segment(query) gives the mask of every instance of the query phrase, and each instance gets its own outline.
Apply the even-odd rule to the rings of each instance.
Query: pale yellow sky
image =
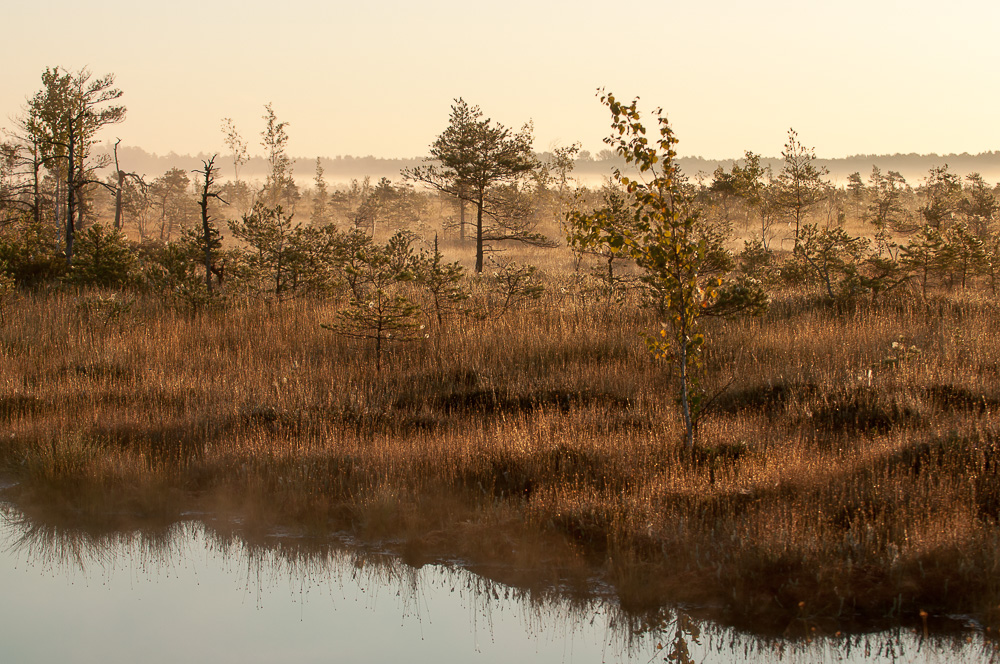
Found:
[[[101,135],[159,153],[224,152],[219,120],[230,116],[258,152],[264,103],[272,102],[280,120],[289,121],[290,153],[298,158],[344,154],[396,157],[421,156],[447,123],[451,100],[459,95],[508,127],[534,120],[537,150],[579,141],[591,152],[602,149],[610,118],[593,94],[601,86],[623,98],[641,95],[645,109],[664,106],[681,140],[680,154],[719,158],[738,157],[746,150],[777,156],[790,126],[823,158],[863,153],[954,153],[1000,150],[1000,4],[994,0],[826,2],[771,0],[593,2],[589,0],[511,0],[497,5],[457,0],[360,2],[193,0],[84,3],[71,0],[34,0],[5,6],[0,95],[0,127],[38,87],[46,65],[115,73],[129,111],[127,121]]]

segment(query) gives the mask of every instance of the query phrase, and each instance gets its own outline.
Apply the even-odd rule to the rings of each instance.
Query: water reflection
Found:
[[[909,630],[846,637],[826,636],[795,640],[764,639],[695,620],[681,611],[641,617],[627,615],[608,599],[561,596],[555,589],[520,589],[503,585],[453,565],[437,564],[414,568],[389,555],[344,541],[333,543],[278,533],[252,540],[231,524],[190,520],[158,528],[124,532],[86,530],[24,514],[8,505],[0,507],[0,582],[5,591],[0,607],[0,661],[149,662],[198,661],[491,662],[912,662],[997,661],[994,643],[976,630],[957,637],[924,637]]]

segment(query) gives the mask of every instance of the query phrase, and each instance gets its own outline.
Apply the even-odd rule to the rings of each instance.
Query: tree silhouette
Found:
[[[539,166],[532,153],[533,138],[530,124],[517,133],[482,116],[481,110],[459,98],[453,106],[449,125],[430,147],[430,159],[439,163],[404,170],[404,176],[476,205],[476,273],[482,272],[484,263],[484,241],[512,240],[538,244],[548,243],[547,238],[531,231],[524,222],[524,216],[509,204],[520,181]],[[489,232],[484,229],[485,215],[492,219],[494,228]]]

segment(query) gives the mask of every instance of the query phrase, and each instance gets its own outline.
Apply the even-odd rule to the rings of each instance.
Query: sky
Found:
[[[460,96],[493,120],[514,129],[532,120],[537,151],[578,143],[593,153],[603,149],[611,118],[594,93],[602,87],[623,101],[638,96],[643,111],[663,107],[680,139],[679,154],[717,159],[739,158],[746,150],[777,157],[791,128],[821,159],[863,154],[984,152],[1000,149],[1000,4],[994,0],[909,1],[661,0],[508,0],[497,4],[463,0],[344,2],[337,0],[174,0],[170,2],[49,0],[3,3],[5,32],[0,42],[0,127],[7,127],[37,89],[46,66],[114,74],[128,110],[126,122],[103,130],[100,139],[138,146],[159,154],[225,153],[220,120],[228,116],[259,155],[264,105],[271,102],[279,120],[288,122],[290,155],[300,158],[341,156],[420,157],[447,124],[452,101]]]

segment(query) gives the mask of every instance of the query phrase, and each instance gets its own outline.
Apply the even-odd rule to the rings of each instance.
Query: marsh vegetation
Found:
[[[363,540],[386,543],[411,563],[457,558],[503,582],[593,593],[597,581],[612,588],[626,612],[658,612],[667,603],[705,611],[731,624],[760,631],[834,632],[901,623],[923,624],[949,614],[972,615],[982,626],[1000,626],[1000,432],[996,193],[981,177],[958,178],[943,166],[916,189],[877,168],[844,190],[827,185],[810,152],[791,131],[783,154],[786,167],[773,175],[751,154],[697,186],[675,168],[666,118],[660,118],[661,142],[648,152],[636,106],[607,101],[621,138],[610,142],[638,175],[618,177],[603,190],[573,189],[573,149],[544,166],[530,152],[530,127],[514,135],[473,113],[456,130],[473,143],[480,134],[515,153],[502,178],[473,180],[471,173],[497,164],[441,147],[438,169],[423,172],[436,191],[391,182],[327,193],[320,170],[315,189],[299,193],[282,152],[283,127],[268,107],[265,143],[273,166],[266,182],[257,188],[238,179],[212,190],[213,163],[204,164],[197,194],[174,173],[177,187],[137,187],[133,210],[120,205],[118,223],[58,140],[40,141],[39,172],[60,196],[83,197],[67,207],[23,171],[31,143],[15,148],[5,175],[4,227],[0,230],[0,469],[19,483],[10,493],[21,504],[39,504],[82,523],[111,527],[172,522],[191,511],[238,515],[260,533],[281,526],[319,537],[345,531]],[[143,191],[161,191],[163,204],[153,208]]]
[[[977,298],[941,301],[930,315],[919,305],[840,311],[801,294],[777,301],[763,320],[719,323],[711,332],[720,350],[706,357],[706,383],[731,385],[701,424],[699,448],[686,455],[669,381],[641,346],[641,333],[657,321],[628,301],[588,305],[556,290],[535,308],[499,321],[468,321],[443,339],[393,347],[390,368],[374,373],[372,350],[321,328],[336,312],[336,303],[232,306],[192,318],[145,294],[128,299],[128,317],[108,320],[85,313],[99,294],[39,293],[17,298],[8,308],[3,334],[3,467],[20,480],[19,501],[54,503],[85,521],[169,520],[186,510],[238,511],[261,527],[298,527],[312,533],[346,529],[367,538],[390,539],[412,560],[455,556],[561,582],[589,583],[596,571],[617,587],[625,604],[644,609],[668,601],[725,606],[732,620],[748,626],[781,626],[801,613],[836,624],[918,616],[920,611],[994,616],[997,512],[995,392],[983,387],[998,365],[996,345],[982,343],[1000,323],[994,306]]]

